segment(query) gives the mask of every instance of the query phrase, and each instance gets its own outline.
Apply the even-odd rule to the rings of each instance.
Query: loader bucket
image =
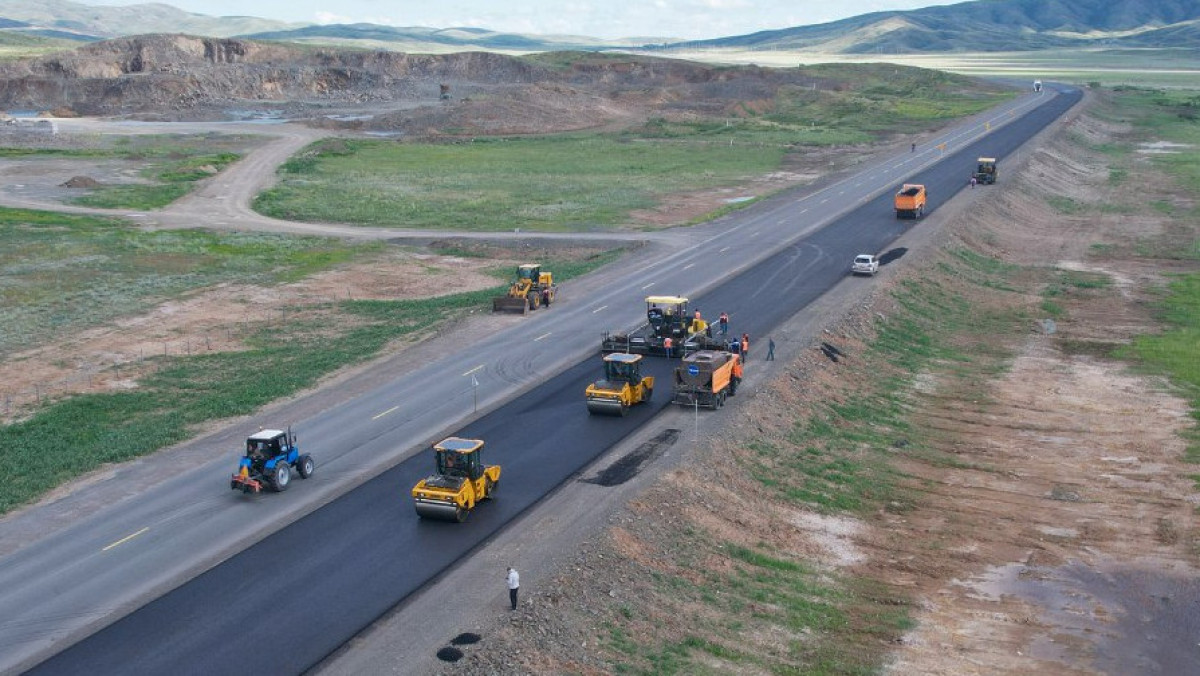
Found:
[[[493,311],[520,314],[526,314],[528,311],[528,301],[522,297],[500,296],[493,299]]]
[[[463,522],[466,518],[469,511],[451,502],[421,499],[415,499],[415,506],[416,512],[421,518],[433,520],[457,522]]]

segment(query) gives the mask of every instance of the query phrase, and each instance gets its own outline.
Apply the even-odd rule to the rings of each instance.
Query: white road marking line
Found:
[[[143,528],[134,533],[127,536],[104,547],[101,551],[106,551],[125,543],[142,534],[148,531],[150,527],[143,527]]]
[[[462,374],[463,377],[470,375],[482,369],[485,366],[481,364],[470,370]]]
[[[607,305],[604,305],[593,310],[592,313],[594,314],[599,312],[607,308]]]
[[[682,268],[682,270],[686,270],[692,267],[694,267],[695,263],[690,263]]]
[[[372,417],[372,420],[376,420],[389,414],[399,409],[399,406],[395,406],[391,408],[376,415]]]
[[[653,286],[655,284],[652,282],[641,287],[642,290],[645,290]]]
[[[728,250],[731,247],[727,246],[719,250],[719,253],[723,253]]]
[[[534,339],[535,342],[540,341],[552,335],[552,332],[548,332],[546,333],[541,335]]]
[[[761,233],[758,231],[756,231],[752,233],[751,232],[750,237],[755,237],[759,235]]]
[[[806,213],[808,210],[808,208],[804,208],[798,213],[802,214]]]

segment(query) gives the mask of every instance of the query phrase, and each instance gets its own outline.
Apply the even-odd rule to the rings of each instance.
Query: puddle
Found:
[[[1078,665],[1088,659],[1092,668],[1107,674],[1200,674],[1200,590],[1200,579],[1167,570],[1120,569],[1096,570],[1075,561],[1065,566],[1048,568],[1011,564],[992,569],[980,579],[960,584],[970,588],[972,597],[995,601],[1010,596],[1040,608],[1036,623],[1048,625],[1048,631],[1034,639],[1029,648],[1031,657]]]

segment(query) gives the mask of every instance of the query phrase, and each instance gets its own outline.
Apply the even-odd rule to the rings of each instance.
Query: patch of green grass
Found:
[[[159,302],[219,282],[265,284],[294,281],[366,253],[382,250],[383,244],[347,244],[337,239],[269,234],[211,232],[194,230],[147,232],[120,220],[0,208],[0,326],[0,354],[46,341],[55,335],[88,327],[143,310]]]
[[[1050,195],[1045,198],[1046,203],[1055,211],[1062,215],[1076,215],[1085,211],[1086,207],[1085,205],[1072,198],[1056,195]]]
[[[778,167],[785,149],[778,147],[756,147],[699,141],[690,143],[581,134],[531,138],[494,138],[454,144],[403,144],[381,141],[345,141],[332,148],[317,144],[282,166],[280,184],[256,197],[255,208],[270,216],[303,221],[333,221],[380,226],[497,231],[582,231],[607,229],[628,221],[631,211],[653,207],[666,194],[734,185]]]

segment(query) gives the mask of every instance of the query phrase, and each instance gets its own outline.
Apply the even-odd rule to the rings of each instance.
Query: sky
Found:
[[[579,35],[609,39],[625,37],[654,37],[695,39],[716,38],[825,22],[877,11],[914,9],[927,6],[953,4],[959,0],[418,0],[158,0],[185,11],[214,16],[252,16],[291,22],[318,23],[372,23],[394,26],[420,26],[436,28],[473,27],[508,32],[553,35]],[[86,5],[140,5],[153,0],[76,0]]]

